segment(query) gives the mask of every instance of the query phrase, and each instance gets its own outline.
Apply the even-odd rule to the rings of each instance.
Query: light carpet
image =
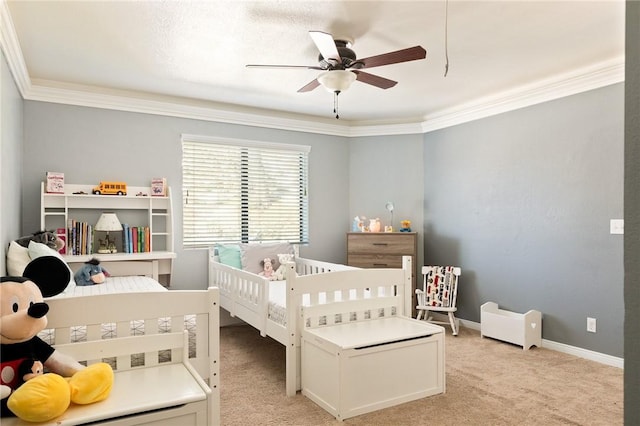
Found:
[[[230,326],[221,328],[221,419],[223,425],[422,425],[591,425],[615,426],[623,424],[623,370],[544,348],[534,348],[524,352],[521,347],[487,338],[481,338],[478,331],[462,327],[459,336],[452,336],[449,329],[445,339],[446,393],[359,416],[340,422],[299,392],[295,397],[287,397],[285,391],[285,347],[270,338],[263,338],[251,326]]]

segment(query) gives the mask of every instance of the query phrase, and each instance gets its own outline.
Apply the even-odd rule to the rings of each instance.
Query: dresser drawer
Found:
[[[347,242],[348,249],[348,253],[373,254],[390,254],[403,255],[401,254],[413,255],[415,251],[415,238],[414,234],[405,234],[365,233],[356,233],[354,234],[349,234]]]
[[[402,256],[398,255],[368,254],[348,254],[347,264],[353,266],[363,268],[402,268]]]

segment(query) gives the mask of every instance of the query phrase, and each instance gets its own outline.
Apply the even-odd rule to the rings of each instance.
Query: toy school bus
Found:
[[[114,182],[102,181],[97,186],[93,188],[92,193],[100,195],[127,195],[127,187],[126,183],[122,182]]]

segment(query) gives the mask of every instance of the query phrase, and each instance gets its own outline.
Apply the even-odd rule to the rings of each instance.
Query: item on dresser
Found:
[[[363,232],[365,231],[365,227],[364,223],[366,219],[366,217],[362,216],[356,216],[353,220],[351,232]]]
[[[388,226],[385,226],[385,232],[392,232],[393,232],[393,214],[395,207],[393,203],[394,202],[389,201],[385,204],[385,208],[389,211],[390,215],[390,221]],[[390,229],[387,231],[387,227],[388,228]]]
[[[411,221],[409,220],[405,220],[401,221],[401,228],[398,230],[401,232],[411,232]]]

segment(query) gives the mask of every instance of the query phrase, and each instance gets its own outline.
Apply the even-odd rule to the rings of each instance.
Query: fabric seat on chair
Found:
[[[417,319],[421,320],[424,314],[424,319],[430,322],[440,324],[451,324],[453,336],[458,334],[458,324],[454,314],[457,309],[457,294],[458,280],[461,273],[461,268],[452,266],[422,266],[423,284],[423,288],[414,290],[417,296]],[[435,320],[430,316],[430,312],[447,313],[449,321],[441,321]]]

